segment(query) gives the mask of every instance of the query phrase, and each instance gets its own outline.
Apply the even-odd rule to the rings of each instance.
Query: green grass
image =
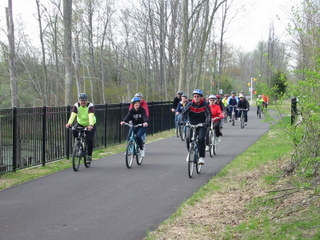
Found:
[[[147,233],[146,240],[161,239],[250,239],[254,240],[259,239],[273,239],[277,240],[288,239],[320,239],[320,204],[319,195],[314,189],[298,186],[295,175],[280,177],[283,173],[280,169],[281,165],[287,161],[293,149],[292,143],[289,138],[281,128],[286,124],[290,124],[290,117],[285,117],[281,123],[282,127],[277,126],[273,128],[263,136],[245,152],[235,159],[207,184],[199,189],[193,196],[182,204],[177,211],[171,218],[161,224],[157,230]],[[245,204],[245,211],[239,224],[233,225],[225,225],[221,226],[217,225],[203,224],[202,228],[196,225],[195,222],[205,223],[208,219],[203,216],[196,220],[189,215],[196,216],[195,210],[195,206],[203,206],[198,211],[212,212],[212,214],[219,209],[209,208],[216,196],[234,191],[242,192],[243,196],[250,190],[251,186],[261,190],[259,196],[253,197]],[[188,234],[182,235],[181,224]],[[178,227],[177,233],[172,233],[172,229]],[[200,203],[203,202],[210,205],[204,206]],[[293,190],[284,190],[289,189],[293,188]],[[193,219],[188,222],[189,218]]]
[[[46,164],[46,166],[41,166],[30,168],[18,170],[17,172],[13,172],[5,173],[0,175],[0,190],[6,189],[19,184],[41,177],[72,167],[71,157],[69,160],[65,159]],[[96,150],[93,153],[93,159],[97,159],[109,156],[118,153],[125,151],[126,143],[122,143],[105,148]],[[174,135],[174,131],[165,131],[161,133],[156,134],[147,136],[147,142],[153,142],[165,138],[170,137]]]

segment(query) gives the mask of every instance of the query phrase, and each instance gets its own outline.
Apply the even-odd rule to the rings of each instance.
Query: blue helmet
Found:
[[[131,99],[131,103],[134,103],[138,101],[140,102],[141,101],[139,97],[134,97]]]
[[[196,89],[193,91],[193,95],[196,94],[203,96],[203,92],[199,89]]]

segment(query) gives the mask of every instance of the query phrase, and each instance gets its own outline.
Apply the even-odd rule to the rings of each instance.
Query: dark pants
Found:
[[[207,132],[207,127],[200,127],[197,129],[198,133],[198,141],[199,157],[205,157],[205,140]],[[187,132],[186,139],[187,148],[189,151],[189,147],[191,140],[191,139],[193,132],[192,128],[189,128]]]
[[[93,142],[96,130],[96,128],[94,125],[93,128],[91,131],[86,131],[86,136],[87,146],[88,156],[92,156],[93,148]],[[73,135],[75,138],[78,137],[78,131],[74,130],[73,133]],[[79,124],[74,125],[76,126],[85,127]]]

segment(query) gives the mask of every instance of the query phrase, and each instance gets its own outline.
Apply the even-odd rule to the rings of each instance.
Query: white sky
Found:
[[[277,37],[285,38],[285,28],[288,22],[288,14],[293,4],[298,5],[302,0],[235,0],[233,4],[245,5],[245,9],[238,13],[236,21],[228,29],[225,41],[233,44],[236,48],[240,48],[245,51],[252,51],[260,40],[267,41],[270,23],[273,21]],[[36,7],[35,0],[13,0],[14,18],[15,18],[19,15],[24,21],[24,25],[30,34],[38,34],[38,26],[34,19],[33,15],[36,11]],[[7,5],[7,0],[0,0],[0,29],[6,29],[5,14],[5,8]],[[0,31],[0,40],[4,34],[3,31]]]

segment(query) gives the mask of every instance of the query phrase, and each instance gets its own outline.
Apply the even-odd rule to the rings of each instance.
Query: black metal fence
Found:
[[[15,171],[20,169],[38,165],[44,165],[49,162],[55,161],[69,156],[72,150],[72,138],[70,132],[65,128],[72,106],[66,106],[62,107],[50,107],[22,108],[4,109],[0,110],[0,173]],[[107,147],[121,142],[125,140],[128,132],[128,128],[121,127],[119,123],[124,117],[128,111],[129,104],[124,103],[112,104],[95,105],[97,122],[96,125],[97,129],[95,139],[95,149]],[[174,116],[170,110],[171,102],[148,102],[150,114],[148,130],[147,131],[148,135],[170,129],[174,127]]]

